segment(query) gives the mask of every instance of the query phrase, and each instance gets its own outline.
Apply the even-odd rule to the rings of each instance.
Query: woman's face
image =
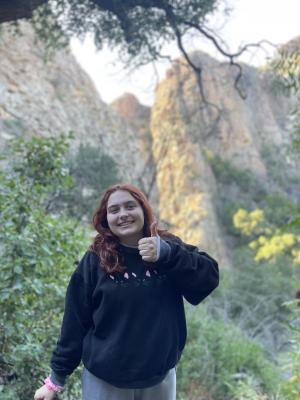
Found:
[[[110,195],[107,205],[107,217],[108,225],[112,233],[119,238],[121,243],[134,246],[138,244],[139,239],[143,238],[144,216],[144,212],[139,202],[126,190],[117,190]]]

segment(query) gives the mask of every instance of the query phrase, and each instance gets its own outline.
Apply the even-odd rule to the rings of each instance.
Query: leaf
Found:
[[[8,289],[4,289],[0,291],[0,301],[4,301],[8,299],[10,297],[11,291]]]
[[[289,228],[292,227],[300,227],[300,215],[298,216],[292,217],[289,221],[285,226]]]
[[[21,265],[16,265],[14,268],[14,272],[17,274],[22,274],[23,273],[23,269]]]

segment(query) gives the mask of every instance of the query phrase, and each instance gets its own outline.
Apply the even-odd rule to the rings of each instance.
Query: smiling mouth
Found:
[[[134,222],[132,221],[128,222],[130,221],[126,222],[124,222],[120,224],[117,224],[122,227],[123,226],[127,226],[132,224]]]

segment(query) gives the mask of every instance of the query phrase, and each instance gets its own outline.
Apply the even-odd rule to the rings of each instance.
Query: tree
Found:
[[[229,53],[218,37],[206,25],[206,16],[214,12],[219,4],[219,0],[80,0],[38,0],[32,1],[14,0],[2,2],[0,17],[0,22],[11,21],[16,21],[23,17],[30,18],[39,37],[43,39],[47,47],[59,47],[66,43],[65,38],[75,37],[83,37],[88,33],[93,34],[95,45],[99,50],[105,43],[111,48],[118,49],[121,57],[126,63],[135,66],[140,65],[163,58],[170,58],[162,53],[164,44],[175,40],[185,59],[188,64],[196,74],[202,100],[206,100],[202,82],[202,68],[199,62],[195,63],[187,51],[184,41],[185,34],[191,33],[206,37],[237,71],[235,86],[240,92],[239,83],[242,72],[241,66],[235,60],[251,46],[257,46],[257,44],[248,44],[234,53]]]

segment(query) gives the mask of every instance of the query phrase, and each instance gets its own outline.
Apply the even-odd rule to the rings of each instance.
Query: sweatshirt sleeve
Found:
[[[157,266],[160,270],[165,272],[172,281],[176,288],[184,297],[188,302],[196,306],[215,289],[219,283],[219,271],[217,261],[206,253],[198,250],[197,247],[186,244],[180,241],[166,240],[166,242],[169,246],[169,251],[165,253],[165,256],[160,258]]]
[[[85,336],[92,324],[92,299],[91,287],[88,280],[93,254],[87,252],[72,275],[67,288],[64,313],[59,340],[53,353],[51,358],[50,365],[52,370],[51,377],[62,386],[65,382],[66,376],[70,375],[77,367],[81,361],[83,340]]]

